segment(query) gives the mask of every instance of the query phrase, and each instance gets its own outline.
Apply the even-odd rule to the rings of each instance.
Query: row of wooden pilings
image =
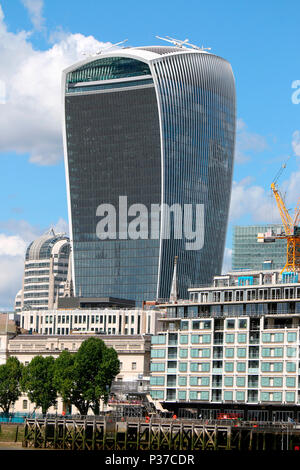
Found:
[[[81,450],[163,450],[176,451],[239,450],[243,451],[260,450],[292,450],[300,448],[300,429],[294,424],[253,423],[203,422],[199,420],[177,420],[158,418],[153,419],[149,422],[145,422],[145,418],[128,418],[123,421],[118,421],[105,417],[87,417],[79,419],[66,418],[57,418],[27,419],[25,425],[23,446],[44,449]]]

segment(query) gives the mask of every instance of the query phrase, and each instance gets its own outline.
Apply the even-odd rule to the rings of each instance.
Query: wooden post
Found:
[[[17,442],[18,438],[18,434],[19,426],[17,425],[15,438],[15,442]]]
[[[226,448],[227,450],[231,450],[231,426],[227,426],[227,444]]]
[[[56,417],[54,425],[54,448],[57,448],[57,444],[58,430],[58,422],[57,417]]]
[[[249,439],[249,446],[248,450],[252,450],[252,442],[253,436],[253,432],[251,429]]]

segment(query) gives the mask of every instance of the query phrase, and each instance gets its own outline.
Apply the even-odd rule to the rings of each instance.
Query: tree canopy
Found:
[[[46,357],[36,356],[31,361],[24,369],[21,381],[22,390],[26,392],[31,402],[35,403],[36,408],[42,407],[42,413],[45,414],[50,407],[56,405],[57,399],[57,391],[54,382],[55,359],[51,356]]]
[[[22,375],[23,366],[16,357],[9,357],[4,365],[0,365],[0,407],[5,413],[9,412],[10,408],[18,399],[22,393],[20,382]]]
[[[108,348],[102,340],[98,338],[91,337],[83,342],[78,350],[75,354],[64,350],[56,360],[54,378],[55,386],[65,402],[75,405],[82,414],[87,414],[89,408],[91,408],[95,414],[99,414],[100,399],[107,401],[111,385],[114,378],[120,371],[120,365],[116,351],[112,348]]]

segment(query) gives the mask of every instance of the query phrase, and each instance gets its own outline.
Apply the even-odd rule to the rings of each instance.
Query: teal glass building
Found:
[[[286,260],[286,239],[277,239],[276,241],[267,243],[258,243],[257,236],[260,233],[275,232],[282,229],[282,226],[278,224],[271,225],[265,225],[234,226],[233,231],[232,271],[250,270],[254,271],[267,270],[280,270],[285,266]]]
[[[235,139],[235,84],[231,66],[227,61],[206,51],[187,48],[154,46],[121,49],[91,57],[67,69],[63,74],[64,146],[73,264],[74,290],[86,297],[108,296],[139,301],[169,298],[175,256],[178,256],[178,295],[184,299],[187,295],[187,288],[195,284],[210,283],[214,275],[221,272],[231,190]],[[127,236],[123,213],[116,219],[115,236],[102,240],[97,235],[96,230],[99,220],[97,209],[99,205],[108,204],[114,207],[118,216],[120,199],[126,195],[128,209],[139,203],[147,208],[147,224],[149,231],[133,239]],[[159,230],[150,234],[150,215],[153,207],[172,207],[175,203],[184,211],[185,205],[190,205],[189,224],[195,230],[197,219],[196,206],[203,206],[204,216],[201,227],[204,242],[199,249],[187,249],[186,231],[182,230],[183,236],[179,237],[175,229],[175,212],[159,211]],[[169,221],[171,227],[169,239],[165,236]],[[184,229],[184,217],[178,224]],[[128,211],[128,221],[134,220]]]

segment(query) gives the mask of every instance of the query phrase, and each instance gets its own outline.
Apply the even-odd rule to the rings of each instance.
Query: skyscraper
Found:
[[[189,48],[152,46],[121,49],[91,57],[65,70],[63,74],[64,144],[73,262],[73,277],[76,296],[80,291],[83,296],[109,296],[140,301],[169,298],[175,257],[177,256],[178,297],[186,297],[188,286],[210,282],[221,270],[231,190],[235,136],[235,86],[231,65],[223,59],[203,50]]]

